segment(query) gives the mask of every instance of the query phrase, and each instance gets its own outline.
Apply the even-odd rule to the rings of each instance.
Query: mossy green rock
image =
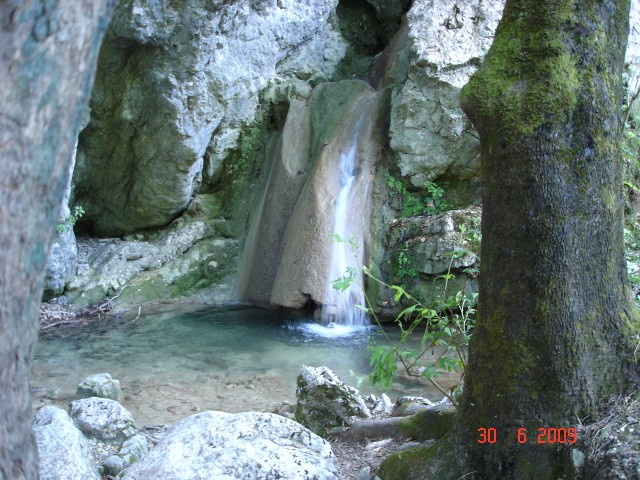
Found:
[[[302,365],[300,369],[300,374],[297,380],[295,419],[310,430],[319,435],[323,436],[348,426],[357,418],[368,418],[370,413],[357,389],[346,385],[327,367],[314,368]]]

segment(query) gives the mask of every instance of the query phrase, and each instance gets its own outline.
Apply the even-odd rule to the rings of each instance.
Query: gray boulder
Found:
[[[72,228],[68,227],[63,232],[58,232],[53,241],[46,266],[45,281],[45,298],[54,297],[63,293],[65,286],[73,277],[76,273],[78,253],[75,235]]]
[[[101,398],[92,397],[73,401],[70,406],[70,414],[77,426],[84,434],[103,441],[110,442],[121,442],[133,436],[138,432],[132,416],[118,401]]]
[[[113,400],[120,402],[122,398],[122,393],[119,381],[115,379],[113,379],[109,373],[101,373],[99,374],[94,374],[87,377],[79,384],[76,393],[76,399],[82,399],[92,397],[98,397]]]
[[[295,417],[297,421],[319,435],[323,436],[351,425],[358,418],[370,418],[370,412],[358,390],[345,384],[328,367],[320,367],[316,368],[302,365],[300,369],[300,374],[297,380],[297,402],[295,412]]]
[[[69,222],[71,212],[69,206],[69,202],[71,191],[71,177],[73,172],[75,161],[75,151],[73,160],[69,168],[69,179],[61,205],[59,216],[59,225],[50,250],[45,269],[44,297],[45,299],[57,296],[63,293],[65,286],[73,277],[76,273],[78,256],[78,251],[73,226]]]
[[[264,480],[268,479],[295,480],[303,479],[332,480],[337,478],[333,460],[334,456],[330,446],[327,442],[295,422],[274,414],[249,412],[236,414],[208,411],[191,416],[175,425],[167,432],[158,445],[141,460],[124,471],[119,478],[123,480],[147,480],[153,478],[180,480]]]
[[[395,93],[391,107],[390,146],[398,154],[400,170],[403,176],[407,176],[415,186],[421,187],[427,181],[447,173],[448,178],[470,179],[479,173],[479,144],[476,133],[459,106],[459,91],[477,68],[492,42],[494,32],[501,15],[504,1],[484,2],[480,0],[464,0],[453,3],[447,0],[416,0],[407,15],[408,33],[411,55],[408,77],[402,88]]]
[[[52,406],[44,406],[34,415],[33,424],[33,429],[37,445],[39,457],[39,479],[44,480],[100,480],[101,477],[93,460],[89,443],[75,426],[67,413],[62,409]]]
[[[141,434],[137,434],[124,442],[117,454],[110,456],[103,464],[105,472],[113,476],[117,475],[124,470],[147,454],[148,450],[148,442],[145,436]]]

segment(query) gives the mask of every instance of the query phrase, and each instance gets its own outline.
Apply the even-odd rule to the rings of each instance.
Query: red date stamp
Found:
[[[538,428],[536,433],[533,437],[533,441],[538,444],[574,444],[577,440],[577,429],[572,427],[570,428]],[[497,442],[497,433],[496,428],[478,428],[478,438],[477,443],[482,444],[493,444]],[[529,438],[527,428],[518,428],[516,441],[521,444],[527,443]]]

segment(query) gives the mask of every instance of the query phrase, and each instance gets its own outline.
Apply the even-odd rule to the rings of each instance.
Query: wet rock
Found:
[[[333,480],[337,478],[330,445],[324,440],[295,422],[274,414],[249,412],[236,414],[208,411],[191,416],[173,426],[156,446],[142,459],[123,472],[121,480],[146,480],[150,478],[165,478],[175,480],[207,480],[213,478],[221,480],[263,480],[277,478],[284,480],[297,480],[303,478],[313,478],[319,480]]]
[[[70,406],[70,414],[78,428],[86,435],[108,442],[121,442],[131,437],[137,433],[137,429],[132,416],[118,401],[101,398],[92,397],[73,401]]]
[[[76,399],[82,399],[92,397],[98,397],[113,400],[120,402],[122,399],[122,393],[119,380],[113,379],[109,373],[101,373],[88,376],[78,385],[76,393]]]
[[[33,429],[37,445],[39,458],[39,476],[41,480],[101,480],[97,467],[93,461],[89,443],[75,425],[67,413],[63,410],[53,406],[44,406],[34,415],[33,424]]]
[[[297,380],[297,402],[295,412],[295,417],[297,421],[319,435],[324,436],[332,432],[340,430],[350,425],[358,418],[370,418],[370,413],[358,390],[344,384],[328,367],[320,367],[316,368],[302,365],[300,369],[300,374]]]
[[[105,472],[113,476],[117,475],[135,462],[139,460],[148,453],[148,442],[145,436],[138,434],[123,442],[123,443],[117,454],[110,456],[103,464]]]

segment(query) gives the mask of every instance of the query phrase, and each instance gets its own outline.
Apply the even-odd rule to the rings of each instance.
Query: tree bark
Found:
[[[482,152],[483,205],[479,315],[470,348],[465,391],[461,409],[467,445],[486,478],[558,478],[563,468],[557,444],[538,444],[538,428],[566,428],[591,414],[597,405],[626,386],[633,361],[629,344],[637,325],[637,313],[629,292],[624,253],[622,217],[621,107],[623,96],[622,72],[629,25],[629,0],[507,0],[494,42],[483,63],[462,92],[461,104],[479,132]],[[496,428],[496,444],[478,444],[479,428]],[[518,443],[519,428],[526,428],[527,443]]]
[[[8,0],[0,2],[0,162],[2,169],[0,181],[0,479],[38,479],[37,451],[32,437],[31,400],[29,384],[30,366],[38,329],[38,309],[42,295],[45,264],[68,177],[68,168],[81,119],[86,107],[91,89],[100,42],[116,0]]]

